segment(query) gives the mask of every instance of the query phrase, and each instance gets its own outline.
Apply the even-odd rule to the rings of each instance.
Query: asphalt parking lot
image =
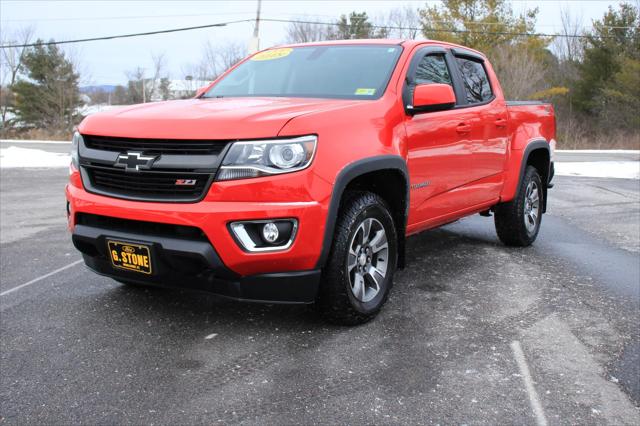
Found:
[[[492,219],[475,216],[409,239],[407,268],[397,273],[393,293],[379,318],[361,327],[349,328],[329,326],[307,307],[241,304],[206,295],[161,289],[129,288],[85,270],[66,230],[63,191],[68,171],[63,168],[4,168],[0,170],[0,239],[1,261],[0,300],[0,424],[205,424],[242,422],[252,424],[365,424],[640,424],[640,180],[557,176],[538,241],[527,249],[506,248],[497,242]],[[50,148],[64,152],[65,145]]]

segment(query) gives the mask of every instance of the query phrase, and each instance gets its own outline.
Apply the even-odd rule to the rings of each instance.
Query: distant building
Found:
[[[179,79],[168,79],[165,90],[163,87],[162,81],[157,81],[155,86],[157,86],[149,100],[150,101],[160,101],[166,99],[164,98],[171,100],[188,98],[194,96],[197,90],[202,87],[208,86],[212,81]],[[151,91],[153,82],[150,80],[146,80],[146,90]]]

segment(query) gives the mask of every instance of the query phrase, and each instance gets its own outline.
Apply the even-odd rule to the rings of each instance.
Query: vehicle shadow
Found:
[[[123,312],[143,312],[147,321],[161,318],[181,322],[183,326],[196,328],[200,325],[214,322],[227,325],[244,323],[251,328],[275,329],[292,331],[306,329],[339,329],[344,328],[327,324],[312,305],[294,305],[243,303],[209,294],[156,287],[142,287],[121,285],[104,292],[99,299],[99,304],[118,305]],[[408,239],[406,268],[396,273],[393,293],[399,293],[395,297],[410,297],[405,290],[413,291],[415,289],[433,294],[448,290],[448,282],[469,269],[479,267],[482,257],[473,254],[478,248],[498,246],[496,238],[488,232],[478,231],[471,233],[469,226],[450,225],[446,227],[419,234]]]
[[[133,371],[160,387],[168,400],[180,399],[186,406],[185,410],[198,412],[203,404],[227,423],[251,422],[266,414],[267,418],[292,419],[292,406],[303,412],[309,408],[301,402],[315,399],[339,406],[337,399],[382,390],[417,399],[438,386],[441,371],[456,372],[459,358],[475,361],[466,351],[470,344],[477,345],[486,336],[457,329],[458,316],[466,306],[465,297],[458,297],[464,290],[465,274],[486,262],[481,251],[499,246],[489,234],[468,234],[455,225],[420,234],[409,239],[407,269],[398,272],[390,299],[378,319],[358,327],[341,327],[328,324],[309,306],[267,305],[234,302],[207,294],[168,289],[120,286],[102,278],[105,290],[94,287],[86,299],[77,301],[93,312],[91,317],[75,315],[68,329],[81,335],[91,335],[91,345],[112,357],[121,371]],[[242,397],[216,400],[210,396],[230,392]],[[97,334],[95,321],[108,324]],[[252,396],[259,383],[259,399]],[[303,424],[314,421],[303,416]],[[415,412],[407,406],[405,415]],[[135,391],[143,385],[133,383]],[[460,354],[458,359],[447,354]],[[236,413],[226,418],[224,413]]]

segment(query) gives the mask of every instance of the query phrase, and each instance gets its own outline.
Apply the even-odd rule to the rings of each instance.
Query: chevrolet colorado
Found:
[[[467,48],[438,41],[350,40],[284,46],[265,50],[243,60],[191,99],[135,105],[92,115],[81,122],[73,139],[69,183],[66,188],[68,220],[73,242],[89,268],[126,284],[168,286],[206,291],[236,299],[275,303],[315,303],[328,320],[345,324],[358,324],[375,317],[388,297],[395,269],[405,266],[405,237],[474,214],[493,215],[498,236],[507,245],[528,246],[537,238],[552,178],[555,123],[553,107],[544,103],[506,101],[491,64],[483,54]]]

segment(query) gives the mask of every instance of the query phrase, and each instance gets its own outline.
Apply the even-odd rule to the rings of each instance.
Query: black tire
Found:
[[[518,188],[516,196],[513,200],[496,206],[494,220],[498,237],[504,244],[510,246],[525,247],[531,245],[536,239],[541,225],[543,200],[544,194],[541,178],[536,168],[532,166],[527,166],[522,180]],[[529,189],[535,186],[537,193],[537,213],[534,219],[532,219],[533,209]]]
[[[365,323],[376,316],[386,301],[393,282],[393,277],[397,264],[397,235],[393,219],[384,200],[377,195],[369,192],[348,192],[345,196],[336,225],[334,238],[327,263],[323,270],[322,281],[317,304],[322,315],[330,322],[343,325],[355,325]],[[349,253],[350,245],[360,247],[358,256]],[[374,238],[362,238],[366,232]],[[386,250],[384,246],[382,237],[386,237]],[[367,259],[365,264],[360,264],[363,257]],[[355,274],[359,274],[361,279],[357,278]],[[384,268],[384,276],[380,273]],[[354,295],[355,290],[359,296]]]

